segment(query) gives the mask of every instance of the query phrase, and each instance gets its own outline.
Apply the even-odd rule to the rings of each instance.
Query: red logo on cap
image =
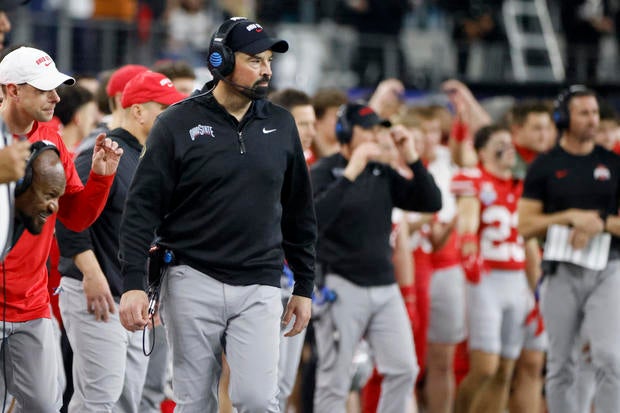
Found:
[[[36,60],[35,63],[35,64],[39,65],[43,62],[45,66],[49,66],[52,62],[52,58],[47,55],[44,55]]]
[[[360,116],[366,116],[371,114],[374,112],[371,108],[366,106],[366,107],[361,108],[358,113],[359,113]]]
[[[253,31],[260,32],[263,30],[262,26],[256,23],[255,23],[248,25],[246,28],[247,31]]]

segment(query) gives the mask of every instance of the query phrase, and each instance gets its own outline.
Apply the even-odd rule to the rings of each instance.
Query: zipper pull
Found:
[[[246,151],[244,140],[243,136],[241,131],[239,132],[238,133],[238,138],[240,149],[240,154],[244,154]]]

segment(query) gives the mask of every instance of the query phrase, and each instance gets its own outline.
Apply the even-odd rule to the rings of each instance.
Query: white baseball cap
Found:
[[[36,88],[45,91],[53,90],[62,84],[66,84],[71,85],[75,83],[75,79],[58,71],[53,60],[48,54],[41,50],[29,47],[20,47],[6,55],[0,63],[0,84],[20,84],[27,83]]]

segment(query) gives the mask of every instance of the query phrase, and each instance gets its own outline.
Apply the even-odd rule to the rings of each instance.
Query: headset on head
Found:
[[[554,103],[553,119],[558,129],[563,130],[568,129],[570,122],[569,104],[572,97],[576,94],[584,92],[590,92],[590,89],[583,85],[573,85],[561,91]]]
[[[51,142],[43,140],[35,142],[30,146],[31,153],[27,160],[27,162],[24,176],[19,180],[17,182],[15,188],[15,197],[19,196],[25,192],[32,184],[33,174],[33,163],[45,150],[52,150],[60,156],[60,153],[57,147]]]
[[[348,118],[348,104],[344,104],[339,107],[337,114],[336,130],[336,134],[337,138],[340,143],[345,144],[349,143],[352,138],[353,131]]]
[[[246,18],[240,17],[233,17],[224,22],[218,29],[211,39],[207,62],[208,68],[214,77],[222,78],[232,73],[234,69],[235,61],[235,57],[234,53],[226,43],[228,35],[236,25],[247,20]]]

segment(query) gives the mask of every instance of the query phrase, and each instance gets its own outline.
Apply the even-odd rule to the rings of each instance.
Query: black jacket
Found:
[[[348,162],[342,155],[336,154],[321,160],[311,168],[311,173],[319,231],[317,258],[327,272],[334,272],[359,285],[366,286],[388,285],[395,282],[391,258],[392,252],[389,242],[392,209],[396,207],[406,210],[412,210],[424,212],[437,212],[441,207],[441,194],[432,177],[427,171],[420,160],[410,165],[415,177],[411,180],[405,179],[389,166],[371,162],[353,183],[342,175]]]
[[[309,297],[313,289],[316,222],[308,173],[294,120],[286,110],[265,100],[256,100],[240,122],[226,111],[208,91],[191,97],[169,108],[158,117],[148,139],[145,152],[141,160],[130,188],[121,228],[120,253],[123,269],[125,290],[144,288],[147,251],[154,234],[160,238],[160,244],[173,250],[178,263],[188,265],[224,283],[235,285],[263,284],[279,287],[285,256],[295,276],[294,294]]]
[[[124,152],[122,156],[104,209],[95,222],[86,230],[78,233],[69,230],[58,220],[56,224],[56,234],[61,255],[59,263],[60,275],[82,280],[83,276],[73,262],[72,257],[89,249],[93,251],[108,281],[113,296],[119,298],[123,291],[120,264],[118,260],[119,237],[121,217],[129,186],[137,166],[142,147],[139,141],[125,129],[118,128],[108,132],[107,136],[116,141]],[[76,158],[75,165],[81,179],[85,184],[90,172],[95,140],[91,140],[89,146],[85,146]]]

